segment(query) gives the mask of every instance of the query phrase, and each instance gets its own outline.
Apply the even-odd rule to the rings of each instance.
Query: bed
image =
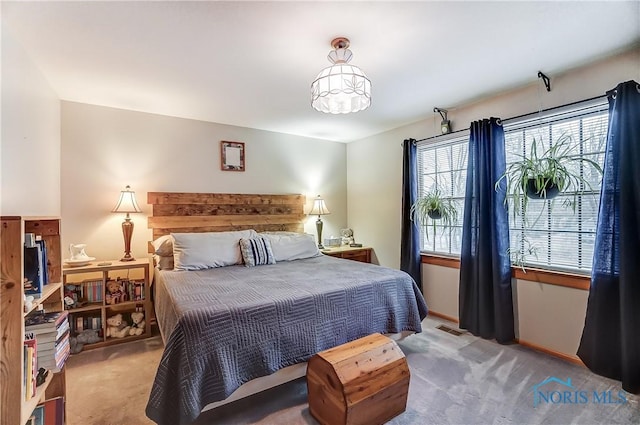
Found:
[[[421,332],[420,322],[427,314],[426,304],[416,285],[406,273],[388,268],[320,255],[250,267],[239,264],[191,271],[156,270],[155,285],[157,319],[165,346],[146,410],[148,417],[160,424],[189,424],[209,405],[228,399],[242,385],[302,364],[318,352],[372,333]],[[156,238],[170,233],[222,231],[226,233],[256,228],[262,231],[302,231],[304,197],[297,195],[250,195],[149,193],[149,200],[154,206],[154,215],[148,219]],[[276,251],[278,240],[272,238],[274,256],[283,255]]]

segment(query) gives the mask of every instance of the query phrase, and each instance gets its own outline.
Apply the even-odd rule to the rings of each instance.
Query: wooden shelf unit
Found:
[[[101,331],[102,341],[85,345],[83,349],[91,349],[151,337],[151,320],[153,316],[150,289],[150,264],[148,258],[124,262],[118,260],[102,261],[93,261],[87,266],[63,268],[63,285],[73,285],[78,286],[89,280],[102,282],[102,301],[89,304],[81,307],[68,309],[70,324],[73,330],[76,326],[75,321],[77,317],[84,316],[101,317]],[[144,280],[144,299],[120,302],[116,304],[106,304],[106,282],[111,279],[122,277],[120,272],[127,272],[140,268],[143,272],[143,277],[132,277],[131,280]],[[127,314],[137,309],[144,311],[145,326],[142,335],[133,335],[120,338],[106,337],[107,317],[117,313],[122,313],[130,326],[131,324]],[[83,277],[80,275],[91,275],[96,278],[80,280],[69,279],[70,276]]]
[[[40,217],[2,216],[1,220],[0,235],[0,330],[3,342],[0,346],[0,423],[4,425],[25,425],[37,404],[46,399],[65,395],[65,372],[64,368],[58,373],[50,373],[44,384],[37,388],[36,396],[25,402],[25,390],[23,380],[25,366],[23,360],[23,350],[25,329],[24,320],[25,315],[23,297],[24,257],[24,233],[34,233],[45,241],[47,247],[48,271],[50,282],[43,290],[42,298],[35,300],[31,312],[41,305],[49,312],[63,310],[60,217]]]

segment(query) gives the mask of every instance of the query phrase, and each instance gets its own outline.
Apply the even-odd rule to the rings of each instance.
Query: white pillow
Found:
[[[165,235],[158,238],[152,242],[152,244],[155,250],[154,253],[160,256],[164,257],[169,256],[173,256],[173,246],[174,240],[172,235]]]
[[[161,270],[173,270],[174,268],[174,257],[173,255],[169,256],[162,256],[155,254],[153,256],[154,259],[154,263],[157,268]]]
[[[196,270],[233,265],[242,263],[242,258],[238,241],[242,238],[249,238],[257,236],[256,230],[246,230],[244,231],[220,232],[196,233],[172,233],[174,240],[174,264],[175,270]]]
[[[317,246],[313,235],[303,233],[293,234],[271,233],[266,233],[262,235],[270,240],[272,249],[276,262],[287,261],[314,257],[322,255]]]

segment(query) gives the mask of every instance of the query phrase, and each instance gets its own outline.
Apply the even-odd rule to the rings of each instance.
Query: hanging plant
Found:
[[[556,197],[559,193],[572,189],[572,199],[564,202],[575,208],[577,196],[583,194],[585,190],[591,189],[591,184],[580,171],[586,165],[590,165],[602,176],[602,168],[598,163],[573,152],[575,148],[571,135],[563,133],[545,151],[540,140],[534,139],[529,156],[517,155],[521,160],[509,165],[504,173],[495,184],[496,191],[504,179],[507,183],[507,195],[513,197],[514,207],[513,215],[526,214],[529,199],[535,199],[550,200]],[[538,151],[543,151],[539,156]]]
[[[410,213],[413,220],[425,226],[425,231],[427,239],[429,238],[429,228],[431,224],[435,236],[437,228],[437,223],[440,222],[444,225],[450,226],[457,221],[457,211],[455,207],[448,198],[443,198],[442,194],[438,188],[435,188],[419,199],[412,205]]]

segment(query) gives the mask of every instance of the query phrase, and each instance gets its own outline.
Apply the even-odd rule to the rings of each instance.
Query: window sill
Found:
[[[590,276],[586,276],[577,274],[540,269],[528,268],[525,274],[521,268],[512,267],[512,276],[517,279],[566,287],[583,290],[589,290],[590,284]],[[448,257],[421,253],[421,263],[428,264],[460,269],[460,259],[455,257]]]

